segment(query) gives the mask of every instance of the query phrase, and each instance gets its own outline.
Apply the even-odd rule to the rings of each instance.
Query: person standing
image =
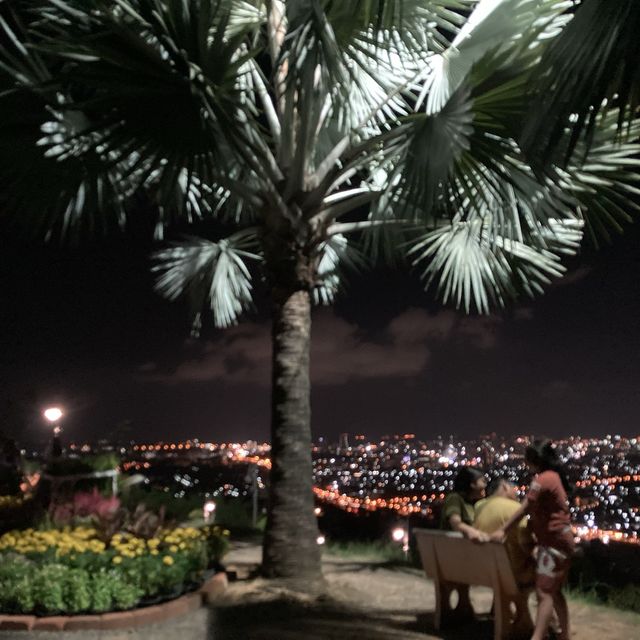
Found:
[[[525,499],[520,507],[503,526],[492,534],[491,540],[504,541],[507,534],[525,515],[529,513],[532,530],[538,543],[535,581],[538,605],[535,627],[531,640],[545,640],[555,609],[560,627],[559,640],[570,640],[570,624],[567,603],[561,588],[566,580],[574,547],[574,540],[571,528],[568,498],[569,485],[554,447],[548,439],[535,442],[526,448],[525,463],[535,475]]]

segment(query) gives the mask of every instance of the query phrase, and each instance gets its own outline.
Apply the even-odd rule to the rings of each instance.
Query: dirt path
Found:
[[[329,588],[327,596],[318,599],[304,598],[274,587],[259,579],[244,579],[259,562],[259,548],[239,545],[228,557],[228,565],[237,568],[239,580],[230,584],[229,590],[214,616],[214,638],[222,640],[352,640],[364,638],[375,640],[433,639],[454,640],[490,640],[493,636],[493,626],[488,614],[491,607],[491,590],[475,587],[470,595],[479,619],[472,625],[437,635],[432,628],[435,599],[433,583],[425,578],[422,571],[372,562],[370,558],[343,558],[325,555],[323,569]],[[579,640],[630,640],[638,636],[640,616],[572,600],[570,606],[574,639]]]

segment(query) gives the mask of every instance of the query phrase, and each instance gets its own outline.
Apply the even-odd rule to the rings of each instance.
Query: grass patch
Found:
[[[327,553],[347,559],[366,558],[367,560],[397,564],[412,564],[405,557],[400,545],[379,541],[368,542],[356,541],[343,542],[329,541],[326,545],[325,549]]]
[[[640,614],[640,586],[629,584],[623,587],[614,587],[603,584],[570,588],[567,592],[570,598],[576,601],[591,605],[605,606],[617,609],[623,611],[627,611]]]

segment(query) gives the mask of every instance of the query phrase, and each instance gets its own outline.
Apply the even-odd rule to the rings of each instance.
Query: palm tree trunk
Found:
[[[272,331],[272,412],[271,416],[272,462],[268,516],[263,549],[263,573],[269,577],[287,579],[296,583],[296,588],[314,590],[322,583],[320,553],[317,543],[318,530],[314,509],[311,448],[309,358],[311,318],[311,304],[309,288],[302,279],[289,273],[282,280],[283,288],[273,281],[274,312]],[[303,258],[299,257],[292,269],[299,275]]]

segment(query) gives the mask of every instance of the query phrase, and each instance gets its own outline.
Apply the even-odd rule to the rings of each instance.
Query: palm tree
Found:
[[[575,163],[553,165],[541,178],[532,171],[518,144],[529,102],[527,86],[543,52],[567,23],[566,2],[555,0],[180,0],[28,0],[3,4],[0,58],[4,87],[0,100],[0,124],[5,145],[0,156],[4,206],[46,234],[70,237],[120,224],[137,211],[130,203],[144,192],[157,206],[156,238],[175,225],[215,218],[223,232],[214,238],[188,238],[161,249],[154,255],[158,290],[172,300],[186,294],[222,328],[234,324],[251,304],[254,284],[265,285],[272,303],[272,476],[263,561],[265,575],[311,583],[321,575],[313,509],[309,383],[309,348],[312,302],[331,304],[348,267],[361,267],[364,259],[397,258],[418,269],[426,285],[437,281],[444,300],[481,313],[522,293],[533,295],[565,271],[560,258],[578,250],[584,224],[626,218],[635,178],[637,122],[618,141],[615,112],[598,122],[593,141]]]

